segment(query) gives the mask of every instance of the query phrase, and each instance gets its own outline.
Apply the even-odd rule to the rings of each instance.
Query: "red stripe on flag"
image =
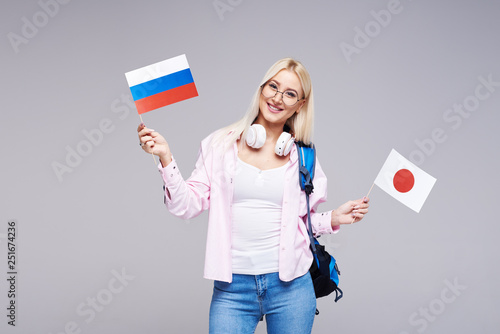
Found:
[[[194,82],[188,84],[153,95],[139,100],[135,101],[136,107],[139,114],[142,114],[161,107],[194,97],[199,96]]]

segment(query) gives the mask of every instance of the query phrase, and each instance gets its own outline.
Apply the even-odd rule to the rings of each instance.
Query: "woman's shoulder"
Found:
[[[233,143],[230,141],[236,141],[232,138],[234,138],[234,130],[226,128],[223,128],[216,130],[211,133],[203,139],[201,143],[202,149],[207,149],[226,148]]]
[[[203,141],[205,141],[217,138],[219,137],[224,138],[224,137],[229,135],[232,131],[224,128],[220,128],[212,132],[203,139]]]

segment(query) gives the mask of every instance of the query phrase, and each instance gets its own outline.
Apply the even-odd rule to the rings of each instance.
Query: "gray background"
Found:
[[[498,85],[466,116],[452,122],[445,119],[454,104],[472,103],[481,77],[500,83],[499,1],[458,1],[402,0],[386,26],[377,24],[371,11],[387,10],[392,1],[262,1],[221,0],[227,11],[218,13],[212,0],[182,1],[74,1],[52,7],[52,16],[46,15],[37,1],[2,1],[0,13],[2,98],[0,200],[0,277],[6,275],[6,232],[8,219],[18,220],[18,268],[17,327],[6,324],[7,281],[0,279],[1,333],[63,333],[74,324],[81,333],[207,333],[212,282],[202,278],[206,229],[206,213],[186,223],[170,215],[162,203],[162,181],[151,159],[139,149],[136,128],[140,121],[135,110],[119,99],[130,96],[124,72],[185,53],[201,96],[143,115],[145,123],[166,136],[186,178],[191,173],[201,138],[242,116],[260,79],[271,64],[289,55],[302,61],[311,73],[315,91],[316,118],[314,139],[323,168],[329,178],[329,200],[319,209],[327,210],[366,194],[392,147],[438,179],[420,214],[416,214],[378,188],[372,189],[370,214],[361,223],[342,228],[340,233],[322,238],[339,261],[344,298],[336,305],[331,298],[320,299],[313,333],[495,333],[499,332],[498,243],[498,132],[500,92]],[[111,128],[74,169],[58,179],[52,164],[66,164],[67,148],[75,149],[86,140],[84,132],[95,129],[108,118]],[[341,50],[341,42],[355,45],[356,29],[372,29],[369,43],[347,58]],[[26,20],[39,23],[38,31],[15,48],[8,38],[14,34],[22,36]],[[115,284],[113,271],[124,271],[130,278],[119,292],[110,292],[109,283]],[[78,311],[92,309],[87,303],[93,298],[98,302],[94,320]],[[429,139],[435,131],[440,132],[439,141]],[[263,323],[256,332],[266,332]]]

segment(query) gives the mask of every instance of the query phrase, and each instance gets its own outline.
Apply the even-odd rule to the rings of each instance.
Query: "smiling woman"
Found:
[[[240,136],[245,139],[251,125],[255,122],[259,123],[266,118],[261,118],[256,122],[261,112],[268,110],[270,114],[272,112],[266,104],[270,103],[280,117],[274,117],[275,120],[285,121],[286,127],[292,131],[296,140],[310,145],[312,137],[314,114],[313,91],[310,76],[307,70],[300,62],[290,58],[284,58],[275,63],[267,72],[261,82],[253,97],[252,104],[243,118],[239,121],[230,125],[222,130],[217,138],[220,139],[224,137],[224,132],[234,131],[228,135],[228,142],[236,141]],[[294,91],[298,96],[296,104],[286,103],[284,93],[288,93]],[[276,90],[273,96],[267,94],[271,90]],[[281,109],[285,109],[286,115],[281,114]],[[279,126],[276,126],[277,132],[281,132]]]
[[[295,72],[286,69],[281,71],[268,82],[261,87],[260,106],[260,112],[257,118],[256,123],[268,122],[282,127],[293,114],[298,113],[305,101],[303,97],[301,103],[298,97],[304,95],[302,91],[301,84],[299,79]],[[282,92],[278,90],[282,88]]]
[[[312,86],[309,74],[301,63],[291,58],[285,58],[275,63],[267,72],[255,93],[250,108],[241,120],[214,133],[202,141],[198,160],[194,171],[187,180],[183,180],[166,140],[158,133],[142,124],[138,128],[139,137],[143,151],[160,156],[159,169],[163,178],[165,192],[164,203],[172,214],[187,219],[198,215],[204,210],[209,209],[208,229],[204,277],[215,280],[209,319],[210,333],[253,333],[259,321],[265,315],[268,333],[311,333],[316,309],[316,298],[309,270],[313,259],[306,224],[307,210],[306,199],[298,183],[298,153],[294,142],[299,141],[307,145],[311,144],[314,111]],[[335,210],[319,212],[318,205],[326,200],[327,179],[316,159],[314,190],[310,197],[312,232],[316,235],[338,232],[340,225],[360,221],[368,211],[368,198],[348,201]]]

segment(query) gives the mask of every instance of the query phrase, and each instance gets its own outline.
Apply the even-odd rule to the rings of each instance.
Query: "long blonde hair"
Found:
[[[290,58],[285,58],[278,61],[269,68],[255,92],[251,103],[244,117],[238,121],[221,129],[217,136],[214,138],[216,142],[223,139],[227,148],[233,144],[241,135],[242,142],[245,140],[248,130],[259,114],[259,105],[261,90],[261,86],[267,82],[281,71],[285,69],[296,73],[301,83],[305,101],[299,113],[295,113],[287,120],[286,124],[294,134],[297,141],[301,141],[308,145],[311,143],[313,131],[314,115],[313,92],[310,76],[305,67],[297,60]]]

